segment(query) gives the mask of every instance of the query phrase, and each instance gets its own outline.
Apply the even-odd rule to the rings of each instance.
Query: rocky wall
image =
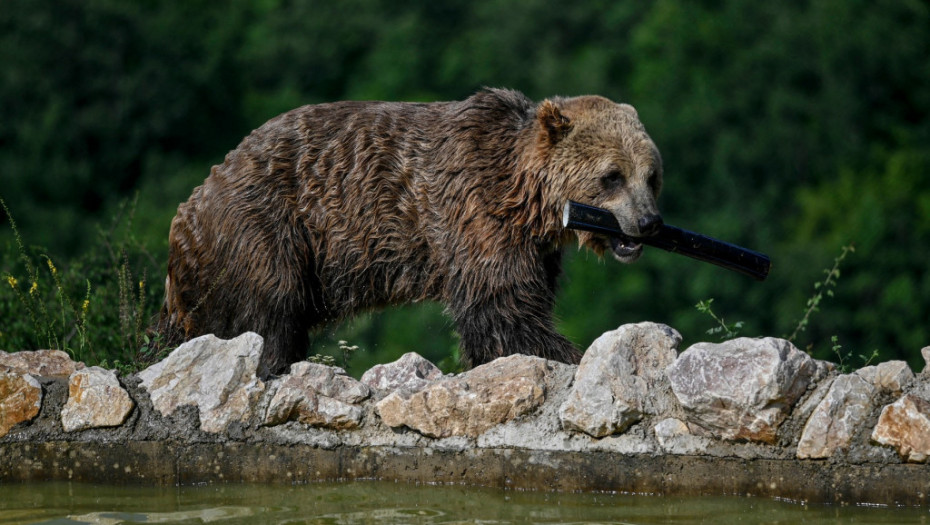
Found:
[[[930,366],[916,376],[904,362],[892,361],[841,375],[830,363],[814,360],[785,340],[740,338],[718,344],[698,343],[679,353],[680,334],[666,325],[643,323],[623,326],[596,339],[578,367],[522,355],[509,356],[458,375],[445,375],[415,352],[371,369],[356,381],[339,368],[301,361],[280,377],[263,378],[258,375],[262,338],[249,332],[229,341],[206,335],[182,345],[162,361],[137,374],[121,378],[113,371],[76,363],[59,351],[0,353],[0,482],[74,479],[82,481],[161,484],[250,481],[287,483],[367,478],[434,483],[459,483],[529,489],[592,490],[671,494],[750,494],[810,501],[880,504],[925,504],[930,488]]]

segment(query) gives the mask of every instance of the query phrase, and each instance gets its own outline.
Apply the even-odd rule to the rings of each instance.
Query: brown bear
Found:
[[[170,345],[208,332],[227,338],[252,330],[265,338],[263,363],[272,374],[305,357],[310,330],[363,311],[396,304],[430,300],[443,302],[460,336],[460,352],[465,366],[475,366],[505,355],[521,353],[577,363],[580,353],[553,328],[552,311],[561,264],[561,250],[576,234],[580,242],[599,254],[609,251],[622,263],[637,260],[643,248],[636,242],[567,231],[560,222],[564,203],[573,200],[609,209],[630,237],[650,236],[662,225],[655,201],[663,181],[660,155],[632,107],[595,96],[549,99],[537,104],[514,90],[486,89],[463,101],[431,103],[339,102],[301,107],[274,118],[247,136],[179,208],[171,226],[166,297],[159,326]]]

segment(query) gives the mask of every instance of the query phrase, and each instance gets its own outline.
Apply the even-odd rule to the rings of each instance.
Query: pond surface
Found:
[[[812,505],[744,497],[667,497],[606,494],[575,494],[509,491],[457,486],[419,486],[382,482],[354,482],[286,486],[241,484],[158,488],[68,483],[14,484],[0,485],[0,524],[130,524],[134,523],[187,524],[338,524],[367,523],[428,524],[474,523],[491,524],[522,523],[620,523],[624,524],[693,523],[795,524],[801,523],[930,523],[930,510],[923,508],[882,508]]]

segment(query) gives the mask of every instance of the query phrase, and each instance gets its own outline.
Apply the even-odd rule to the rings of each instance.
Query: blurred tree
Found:
[[[243,131],[237,100],[241,89],[233,59],[242,31],[245,9],[200,0],[173,4],[108,0],[52,0],[40,2],[8,0],[0,11],[0,61],[5,69],[0,79],[0,160],[5,194],[21,199],[20,206],[30,211],[20,214],[24,232],[31,240],[74,254],[93,230],[83,215],[97,213],[131,191],[141,179],[147,158],[167,152],[189,158],[210,154],[236,141]]]
[[[884,357],[907,357],[916,366],[919,347],[930,343],[926,326],[930,297],[924,263],[930,256],[926,175],[930,119],[930,7],[921,0],[828,0],[769,3],[742,0],[556,3],[550,0],[465,2],[416,0],[402,5],[381,0],[253,0],[235,3],[95,0],[5,0],[0,17],[0,192],[12,204],[27,243],[45,244],[54,255],[80,253],[96,233],[92,225],[135,190],[141,191],[134,226],[157,260],[165,261],[168,225],[176,207],[245,134],[276,114],[303,104],[350,98],[413,100],[461,99],[485,85],[518,88],[532,97],[597,93],[634,104],[664,156],[667,182],[660,205],[668,222],[770,253],[776,265],[764,284],[652,249],[633,267],[624,267],[584,252],[568,251],[566,277],[557,307],[561,329],[582,348],[599,334],[626,322],[655,319],[680,329],[688,343],[705,338],[710,321],[693,308],[697,301],[715,297],[714,310],[731,321],[744,320],[744,335],[784,335],[791,332],[813,287],[843,245],[854,242],[858,249],[845,263],[835,297],[825,302],[799,343],[826,358],[832,334],[856,354],[878,348]],[[331,349],[342,338],[367,350],[352,359],[360,363],[389,360],[410,349],[435,359],[456,345],[448,322],[435,304],[375,314],[317,334],[318,348]],[[0,261],[0,270],[8,272],[16,257]],[[10,239],[8,230],[0,227],[0,245]]]
[[[807,257],[814,253],[825,259],[840,246],[855,239],[856,252],[844,266],[833,304],[825,305],[821,316],[800,340],[814,342],[817,356],[829,359],[829,336],[840,333],[843,344],[865,354],[877,349],[882,359],[907,359],[918,371],[923,363],[919,351],[930,342],[930,327],[926,323],[930,305],[930,277],[926,264],[930,242],[930,179],[924,175],[930,170],[930,150],[903,149],[879,156],[882,163],[859,171],[844,170],[831,180],[798,191],[800,213],[787,221],[794,233],[796,257]],[[786,303],[795,293],[776,297],[781,317],[798,316]]]
[[[634,33],[632,55],[637,57],[632,76],[632,93],[643,121],[656,139],[666,161],[667,186],[662,205],[668,221],[771,253],[775,262],[772,278],[762,285],[732,277],[722,280],[718,270],[708,267],[686,269],[694,275],[683,278],[660,260],[662,278],[642,298],[646,312],[664,303],[667,315],[687,338],[700,336],[689,306],[700,299],[717,296],[716,308],[732,308],[729,317],[746,319],[745,333],[783,335],[801,311],[813,284],[845,243],[859,242],[862,235],[849,221],[836,218],[821,235],[832,237],[830,245],[798,243],[795,230],[809,199],[794,198],[812,186],[822,189],[816,196],[823,208],[838,210],[837,194],[831,190],[842,172],[862,173],[862,166],[879,166],[901,147],[925,150],[930,136],[930,100],[919,86],[930,86],[930,62],[920,58],[930,52],[930,10],[922,2],[860,2],[828,1],[779,4],[732,1],[698,3],[668,0],[656,3]],[[829,329],[854,348],[864,341],[860,334],[880,334],[881,348],[897,347],[913,356],[917,349],[907,342],[917,330],[888,330],[879,322],[881,307],[870,308],[872,318],[851,315],[869,298],[857,297],[850,282],[839,282],[840,299],[825,304],[821,309],[846,313],[848,323],[831,323]],[[918,261],[926,258],[929,246],[916,230],[900,234],[881,249],[887,257]],[[911,310],[910,319],[926,318],[930,301],[919,299],[903,307]],[[826,347],[829,339],[823,331],[813,331],[811,341]],[[902,177],[916,184],[918,170],[909,170]],[[864,256],[861,249],[850,261]]]

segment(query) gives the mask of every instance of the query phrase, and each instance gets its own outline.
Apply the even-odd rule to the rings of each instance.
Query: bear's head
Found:
[[[575,232],[580,243],[599,254],[609,250],[617,260],[627,263],[637,260],[642,252],[642,245],[633,239],[654,235],[663,224],[656,203],[662,184],[662,161],[658,150],[641,123],[634,108],[626,104],[617,104],[603,97],[585,96],[573,98],[545,100],[536,107],[537,138],[537,160],[542,163],[541,172],[551,192],[550,212],[560,213],[563,206],[569,200],[604,208],[612,212],[623,231],[630,238],[611,238],[582,231]]]

